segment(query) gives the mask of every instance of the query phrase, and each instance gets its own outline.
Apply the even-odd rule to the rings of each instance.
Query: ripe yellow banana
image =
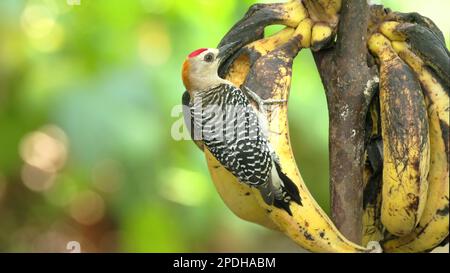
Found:
[[[430,156],[429,145],[428,119],[424,97],[422,93],[420,84],[411,70],[400,58],[393,49],[389,40],[381,34],[375,34],[370,37],[368,44],[372,53],[377,56],[380,62],[380,87],[381,121],[383,144],[383,174],[382,197],[381,220],[383,224],[390,233],[399,236],[404,236],[412,232],[418,223],[424,209],[427,197],[428,183],[427,179],[429,168],[429,160]]]
[[[387,252],[421,252],[433,249],[448,237],[449,231],[449,150],[449,116],[450,112],[449,101],[449,90],[436,75],[428,68],[424,62],[409,49],[407,44],[403,42],[393,42],[393,47],[402,59],[413,69],[421,83],[427,100],[427,106],[430,128],[431,158],[429,177],[429,185],[428,198],[421,218],[419,224],[412,233],[402,237],[389,240],[382,245]]]

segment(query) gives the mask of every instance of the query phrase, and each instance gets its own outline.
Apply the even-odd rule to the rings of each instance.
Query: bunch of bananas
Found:
[[[204,152],[210,174],[218,192],[227,206],[240,218],[282,232],[302,247],[313,252],[380,252],[379,241],[386,252],[417,252],[429,250],[437,246],[448,236],[449,170],[448,148],[449,108],[449,55],[440,32],[431,22],[420,16],[411,17],[392,14],[383,17],[368,28],[372,35],[367,45],[379,63],[380,79],[380,91],[374,98],[366,121],[367,134],[364,201],[363,230],[363,247],[351,242],[344,237],[314,199],[304,183],[295,161],[289,138],[287,103],[271,105],[264,109],[255,109],[265,115],[270,133],[269,140],[279,158],[283,171],[297,186],[302,197],[302,204],[291,203],[292,216],[279,208],[267,206],[256,189],[241,183],[215,159],[213,155],[198,142],[197,146]],[[220,69],[221,76],[238,86],[249,88],[264,100],[288,101],[290,91],[293,61],[301,49],[308,48],[318,52],[334,42],[342,0],[293,0],[286,3],[266,4],[257,4],[251,7],[245,16],[232,28],[219,45],[238,41],[243,45]],[[286,25],[283,30],[269,37],[264,37],[264,28],[272,23]]]
[[[368,157],[366,181],[366,201],[364,220],[364,241],[373,240],[382,241],[383,249],[387,252],[422,252],[431,250],[445,240],[449,232],[449,110],[450,54],[446,48],[442,33],[432,24],[419,22],[431,22],[427,19],[415,14],[415,18],[424,18],[417,23],[401,19],[407,17],[400,14],[392,14],[380,23],[368,41],[369,50],[376,58],[379,66],[380,82],[379,96],[374,102],[371,112],[372,134],[371,139],[378,143],[369,143],[367,154],[375,158]],[[382,156],[374,156],[372,145],[381,146]],[[394,22],[392,18],[400,19]]]

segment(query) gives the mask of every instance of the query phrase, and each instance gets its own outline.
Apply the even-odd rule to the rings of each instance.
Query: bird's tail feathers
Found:
[[[272,176],[268,181],[260,186],[259,187],[263,200],[269,205],[273,205],[278,208],[285,210],[289,215],[293,215],[290,209],[290,202],[293,201],[302,206],[301,198],[297,187],[287,175],[282,172],[281,168],[278,163],[274,163],[276,170],[276,175]],[[272,181],[275,179],[279,179],[281,181]]]

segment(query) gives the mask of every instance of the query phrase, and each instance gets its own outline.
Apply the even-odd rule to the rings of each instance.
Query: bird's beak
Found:
[[[241,43],[240,41],[236,41],[222,46],[218,49],[219,51],[217,58],[219,59],[219,63],[220,65],[226,61],[230,56],[234,54],[235,51],[239,48]]]

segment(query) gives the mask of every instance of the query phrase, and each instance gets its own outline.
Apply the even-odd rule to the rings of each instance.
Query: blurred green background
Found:
[[[177,141],[171,137],[172,126],[181,118],[176,108],[184,91],[180,77],[180,66],[188,52],[200,47],[214,47],[231,26],[241,17],[252,3],[270,1],[150,0],[80,0],[80,5],[70,7],[65,0],[1,0],[0,5],[0,252],[64,252],[68,241],[80,241],[82,251],[132,252],[239,251],[298,251],[297,247],[282,235],[240,220],[227,209],[213,187],[202,155],[190,141]],[[295,62],[293,90],[290,102],[290,128],[298,165],[309,188],[324,209],[329,212],[327,134],[328,120],[324,93],[309,51],[304,49]],[[417,11],[433,19],[449,38],[450,24],[447,13],[450,8],[450,2],[438,0],[392,1],[376,1],[399,11]]]

